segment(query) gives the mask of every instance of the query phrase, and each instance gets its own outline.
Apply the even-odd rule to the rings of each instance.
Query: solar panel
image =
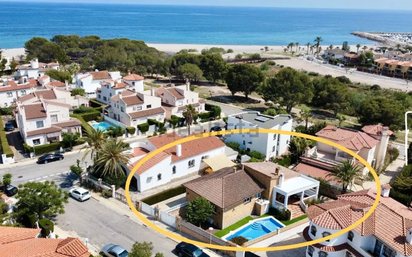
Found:
[[[269,120],[271,118],[261,116],[254,119],[261,122],[265,122]]]

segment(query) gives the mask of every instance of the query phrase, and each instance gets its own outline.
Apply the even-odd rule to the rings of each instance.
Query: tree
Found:
[[[77,74],[80,71],[81,67],[78,63],[72,63],[68,66],[70,67],[67,67],[67,70],[72,76]]]
[[[293,47],[294,47],[294,43],[292,42],[288,44],[288,49],[289,47],[291,52]]]
[[[410,143],[407,151],[409,152],[407,152],[408,158],[408,165],[412,164],[412,143]]]
[[[18,63],[15,59],[14,57],[13,57],[10,63],[10,69],[12,72],[13,73],[15,72],[17,67]]]
[[[186,124],[188,128],[188,135],[190,135],[190,127],[193,123],[194,121],[194,117],[197,116],[198,113],[197,112],[193,105],[189,104],[190,105],[186,105],[186,109],[183,113],[183,115],[186,121]]]
[[[70,166],[70,170],[73,174],[77,174],[75,175],[79,176],[79,182],[82,183],[82,177],[83,169],[80,167],[76,165],[72,165]]]
[[[340,82],[345,81],[346,77],[338,78],[326,77],[321,78],[313,80],[315,98],[314,96],[312,103],[315,106],[329,109],[334,111],[334,115],[336,118],[337,113],[349,107],[350,103],[349,103],[351,95],[347,84]]]
[[[3,177],[3,182],[4,188],[8,188],[6,187],[11,184],[12,174],[8,173],[6,174],[4,174]]]
[[[243,58],[243,55],[239,53],[240,54],[236,54],[235,59],[238,59],[239,60]]]
[[[178,68],[177,70],[179,75],[184,79],[190,81],[196,81],[200,80],[203,75],[203,73],[202,71],[197,65],[189,63],[186,63]]]
[[[121,128],[123,127],[116,126],[112,126],[110,127],[106,130],[106,134],[111,137],[116,138],[123,135],[125,133],[125,129]]]
[[[332,173],[328,174],[327,177],[332,177],[332,180],[337,181],[342,185],[342,192],[344,195],[347,191],[347,187],[352,188],[355,179],[361,179],[363,178],[361,174],[362,170],[358,165],[353,162],[346,160],[337,166],[333,169]]]
[[[233,96],[237,92],[243,92],[247,100],[249,95],[253,92],[261,85],[264,80],[264,76],[260,69],[257,67],[252,66],[248,64],[235,64],[230,66],[225,78],[228,87]]]
[[[75,96],[78,95],[82,96],[86,96],[86,93],[84,89],[82,88],[75,88],[71,90],[71,96]]]
[[[204,222],[212,215],[214,208],[212,205],[206,198],[202,197],[197,197],[199,198],[196,198],[188,204],[186,211],[186,217],[187,221],[193,224],[199,225],[199,226]]]
[[[87,126],[85,130],[86,130],[87,137],[85,137],[85,139],[87,144],[88,145],[83,148],[81,148],[85,150],[82,160],[83,162],[87,156],[90,152],[90,158],[95,162],[98,156],[98,152],[106,141],[103,130],[96,130],[92,127],[91,126]]]
[[[71,149],[72,147],[74,142],[79,139],[80,135],[79,131],[74,134],[68,133],[63,133],[63,141],[65,144],[69,144]]]
[[[103,177],[108,174],[116,176],[120,173],[123,173],[122,164],[125,165],[129,162],[129,156],[123,152],[129,149],[129,145],[120,140],[114,138],[105,141],[103,145],[98,150],[98,156],[94,164],[95,168],[99,171],[100,175]]]
[[[366,63],[366,55],[363,53],[361,53],[358,58],[359,62],[359,63],[364,64]]]
[[[265,52],[269,51],[269,47],[267,46],[264,47],[265,51]]]
[[[357,51],[358,52],[359,52],[359,48],[362,46],[359,44],[356,45]]]
[[[307,54],[309,54],[309,49],[311,45],[311,44],[309,41],[306,45],[307,49]]]
[[[56,214],[64,214],[64,204],[68,203],[68,199],[69,197],[68,193],[64,191],[56,185],[54,181],[47,181],[43,183],[39,182],[29,182],[23,185],[19,185],[19,190],[16,196],[17,202],[18,215],[21,216],[25,214],[33,213],[36,215],[37,219],[41,219],[45,217],[49,217]]]
[[[310,110],[305,108],[300,111],[301,118],[305,121],[305,133],[308,129],[308,126],[309,120],[312,116],[311,112],[310,111]]]
[[[63,82],[68,81],[68,83],[72,83],[72,78],[71,74],[67,71],[63,71],[52,69],[49,70],[45,72],[46,75],[50,76],[50,78],[57,80],[61,82]]]
[[[302,137],[293,137],[290,141],[288,150],[290,154],[292,164],[293,163],[295,163],[299,161],[299,159],[305,151],[305,150],[310,144],[309,140],[306,139]]]
[[[28,61],[37,57],[38,59],[40,49],[44,44],[48,42],[48,40],[44,38],[38,37],[33,37],[33,38],[26,42],[25,45],[25,49],[27,57]]]
[[[201,68],[206,79],[211,80],[215,84],[217,79],[223,79],[227,68],[227,64],[226,63],[220,54],[207,54],[203,56],[202,57],[201,62],[199,67]]]
[[[323,40],[321,37],[316,37],[314,41],[315,42],[316,42],[315,46],[316,44],[317,54],[319,54],[319,50],[320,44]]]
[[[349,52],[350,50],[350,46],[349,46],[347,41],[344,41],[342,46],[342,50],[345,51]]]
[[[300,104],[308,103],[312,100],[313,96],[313,86],[311,81],[308,75],[290,68],[286,68],[280,70],[274,77],[268,80],[267,84],[262,87],[261,92],[265,101],[278,102],[282,106],[286,107],[286,110],[289,114],[295,105]]]
[[[138,242],[134,243],[131,250],[128,254],[129,257],[151,257],[153,253],[153,249],[154,249],[152,242],[148,242],[144,241],[146,242],[140,243]],[[163,254],[161,253],[157,253],[156,252],[155,257],[163,257]]]
[[[296,42],[295,45],[296,49],[295,53],[296,52],[298,51],[299,43],[300,42]]]

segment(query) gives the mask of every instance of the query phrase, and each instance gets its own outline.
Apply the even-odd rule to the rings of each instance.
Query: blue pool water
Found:
[[[109,123],[105,122],[102,122],[97,124],[92,125],[94,129],[98,130],[102,130],[103,132],[107,132],[106,131],[108,128],[114,126]]]
[[[258,220],[250,224],[243,228],[242,228],[235,233],[226,238],[226,240],[229,240],[235,237],[241,236],[244,237],[249,240],[249,241],[257,238],[277,230],[279,228],[281,228],[285,226],[283,225],[272,218],[266,218],[268,219],[264,219]]]

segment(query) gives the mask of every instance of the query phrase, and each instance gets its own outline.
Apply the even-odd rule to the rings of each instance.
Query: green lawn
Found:
[[[251,218],[253,217],[249,216],[222,230],[215,233],[214,235],[220,238],[221,238],[226,235],[231,231],[233,231],[241,227],[246,224],[250,221],[256,219],[273,216],[269,214],[266,214],[256,218]],[[292,220],[286,221],[279,221],[286,226],[290,225],[306,218],[307,218],[307,215],[303,215],[303,216],[296,218]]]

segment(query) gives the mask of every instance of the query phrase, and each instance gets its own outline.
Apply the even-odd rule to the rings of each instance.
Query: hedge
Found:
[[[103,106],[104,105],[106,104],[99,102],[98,101],[94,99],[90,99],[89,102],[90,100],[90,106],[94,108]]]
[[[96,111],[95,108],[83,106],[79,106],[81,107],[74,109],[73,113],[76,114],[80,114],[94,112]]]
[[[148,119],[148,124],[151,125],[156,125],[159,130],[164,129],[162,128],[166,125],[165,124],[156,120],[152,119]]]
[[[126,129],[128,133],[133,135],[134,133],[135,135],[136,129],[135,127],[134,127],[127,127]]]
[[[41,227],[41,232],[44,237],[47,237],[50,233],[54,231],[54,224],[51,220],[44,218],[38,221],[38,222],[40,229]]]
[[[205,106],[205,110],[210,112],[210,116],[215,117],[220,117],[221,113],[221,107],[219,106],[206,103]]]
[[[15,107],[3,107],[5,108],[0,108],[0,115],[13,115],[13,109],[14,111]]]
[[[97,111],[93,112],[86,113],[80,114],[76,114],[80,116],[84,119],[84,121],[88,122],[94,120],[96,120],[98,116],[99,117],[100,117],[101,113]]]
[[[403,204],[406,206],[409,206],[412,200],[412,196],[404,194],[395,190],[393,187],[390,192],[390,197]]]
[[[32,214],[24,214],[22,218],[22,224],[25,226],[23,227],[30,228],[35,228],[37,217],[34,213],[30,213]]]
[[[93,129],[92,126],[87,123],[80,114],[71,114],[70,117],[76,118],[81,122],[84,133],[85,131],[86,133],[87,129]]]
[[[0,139],[2,154],[5,154],[7,158],[14,157],[14,154],[7,140],[6,134],[4,130],[4,126],[0,115],[0,127],[1,125],[0,132]]]
[[[58,151],[62,145],[60,142],[55,142],[57,143],[53,143],[31,147],[33,149],[34,147],[34,153],[37,155],[41,155],[46,153]]]
[[[186,192],[186,188],[184,186],[180,186],[178,187],[163,191],[163,192],[150,196],[146,198],[142,199],[142,202],[147,203],[145,204],[152,205],[161,202],[168,199],[184,193]]]
[[[211,115],[211,113],[209,112],[203,112],[205,113],[200,113],[199,115],[200,119],[205,120],[205,119],[209,119]]]
[[[100,112],[98,113],[103,113],[103,107],[97,107],[95,108],[94,109],[94,110]]]
[[[149,130],[149,124],[147,123],[143,123],[136,126],[138,127],[140,132],[145,133]]]

